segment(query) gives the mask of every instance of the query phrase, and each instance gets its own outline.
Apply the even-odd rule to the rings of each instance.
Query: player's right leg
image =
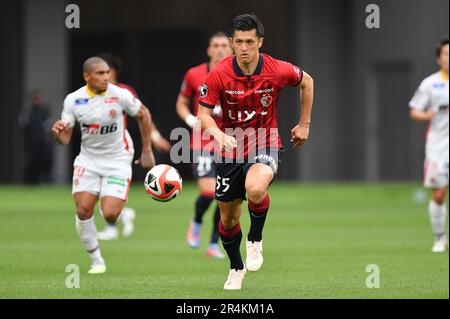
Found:
[[[86,156],[80,154],[75,160],[74,165],[72,193],[74,196],[76,207],[76,228],[80,239],[92,260],[92,266],[88,273],[93,274],[102,273],[106,271],[105,262],[101,255],[97,237],[97,231],[93,216],[94,207],[98,199],[98,195],[100,191],[101,176],[95,171],[95,164]]]
[[[428,208],[429,215],[435,239],[434,244],[432,248],[432,252],[438,253],[446,251],[448,245],[446,233],[446,220],[447,210],[445,202],[448,184],[448,161],[436,160],[432,157],[427,157],[425,163],[424,182],[424,186],[432,189],[432,197],[430,200]]]
[[[199,178],[198,177],[197,182],[199,193],[195,203],[194,218],[191,220],[187,234],[187,239],[188,245],[192,248],[198,248],[200,245],[201,236],[201,232],[203,217],[205,213],[214,199],[215,178],[209,177]]]
[[[80,239],[92,260],[92,265],[89,271],[90,274],[95,274],[104,273],[106,270],[106,266],[104,260],[101,255],[97,237],[97,232],[95,222],[93,216],[94,207],[98,199],[96,194],[88,192],[76,192],[74,195],[76,207],[76,228]]]
[[[218,202],[221,216],[221,220],[219,226],[219,232],[223,246],[230,260],[230,271],[227,280],[224,285],[224,290],[240,290],[242,286],[242,282],[245,276],[246,270],[240,251],[240,246],[242,239],[242,232],[240,226],[240,219],[242,211],[242,199],[237,199],[230,202]]]
[[[432,248],[432,252],[438,253],[445,252],[447,248],[448,244],[446,233],[446,221],[447,209],[445,203],[445,199],[447,191],[446,187],[441,188],[436,188],[432,190],[432,197],[429,203],[429,212],[430,220],[435,238],[435,240]]]

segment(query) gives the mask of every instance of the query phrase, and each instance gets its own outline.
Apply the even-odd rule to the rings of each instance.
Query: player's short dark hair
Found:
[[[449,38],[447,37],[445,38],[443,38],[438,44],[436,48],[436,56],[439,57],[440,57],[442,49],[445,45],[449,45]]]
[[[118,75],[122,72],[123,68],[123,62],[121,58],[117,55],[113,53],[109,52],[105,52],[98,55],[101,58],[106,61],[106,62],[110,67],[111,68],[115,69],[115,70]]]
[[[87,59],[83,64],[83,72],[90,73],[92,69],[95,64],[103,63],[107,63],[105,60],[97,56],[95,56]]]
[[[228,36],[225,32],[221,31],[218,31],[216,32],[210,36],[209,40],[209,44],[213,38],[219,38],[223,37],[228,38]]]
[[[229,34],[231,37],[233,36],[235,31],[250,31],[254,29],[256,30],[256,34],[260,39],[260,37],[264,37],[264,29],[263,25],[257,16],[253,14],[242,14],[235,17],[230,25]]]

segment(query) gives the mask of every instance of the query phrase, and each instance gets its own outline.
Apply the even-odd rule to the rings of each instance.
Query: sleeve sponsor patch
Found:
[[[203,84],[200,88],[200,98],[205,98],[207,96],[208,92],[208,86],[205,84]]]

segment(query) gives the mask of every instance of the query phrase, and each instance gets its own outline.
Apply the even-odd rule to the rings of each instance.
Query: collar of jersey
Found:
[[[103,96],[107,95],[106,94],[106,91],[104,91],[99,94],[94,93],[94,92],[89,89],[88,85],[86,85],[86,89],[87,93],[89,96],[90,97],[94,97],[98,95]]]
[[[264,62],[263,58],[263,54],[260,53],[259,56],[259,60],[256,68],[253,74],[249,75],[251,76],[254,75],[258,75],[261,73],[263,66]],[[239,66],[236,59],[236,56],[234,56],[233,59],[233,69],[237,76],[246,76],[242,71]]]
[[[448,74],[447,74],[442,70],[441,69],[440,74],[441,76],[444,81],[449,81],[449,77]]]

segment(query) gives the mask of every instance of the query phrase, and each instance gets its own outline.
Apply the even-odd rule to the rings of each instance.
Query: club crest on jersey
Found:
[[[117,115],[117,111],[113,108],[114,109],[111,109],[109,113],[112,118],[114,119]]]
[[[300,71],[298,67],[294,66],[293,69],[294,67],[294,72],[298,74],[300,74]]]
[[[119,100],[119,98],[117,97],[107,97],[109,98],[105,98],[105,104],[113,104],[118,102]]]
[[[262,106],[267,107],[272,103],[272,96],[269,94],[264,94],[262,98],[261,97],[261,102]]]
[[[203,84],[200,88],[200,98],[203,98],[207,96],[208,92],[208,86],[205,84]]]

